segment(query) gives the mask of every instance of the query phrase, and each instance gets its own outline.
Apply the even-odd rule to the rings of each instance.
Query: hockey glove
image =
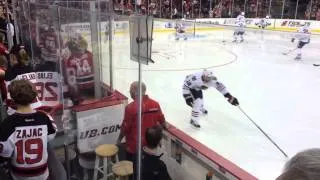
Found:
[[[295,40],[295,38],[292,38],[291,41],[293,44]]]
[[[228,100],[229,103],[235,106],[238,106],[239,104],[239,100],[238,102],[237,98],[233,97],[230,93],[228,93],[224,95]]]
[[[193,107],[193,96],[192,98],[191,94],[186,94],[182,95],[184,96],[186,103],[188,106]]]
[[[208,86],[201,86],[202,91],[203,90],[207,90],[208,88]]]

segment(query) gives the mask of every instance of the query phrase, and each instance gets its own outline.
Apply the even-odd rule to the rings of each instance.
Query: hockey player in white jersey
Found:
[[[205,90],[209,88],[209,87],[213,87],[217,89],[223,96],[227,98],[229,103],[236,106],[239,105],[237,98],[233,97],[222,83],[218,81],[216,77],[213,73],[213,72],[206,70],[200,72],[186,76],[183,86],[182,90],[183,92],[183,96],[186,102],[186,104],[192,107],[191,119],[190,123],[194,126],[198,128],[200,128],[199,119],[202,113],[203,114],[207,114],[208,112],[203,106],[203,95],[202,90]]]
[[[175,40],[179,40],[180,38],[184,38],[182,39],[187,40],[185,25],[184,22],[185,24],[185,19],[182,19],[179,23],[179,21],[176,22],[175,27],[176,31],[175,36]]]
[[[244,17],[245,13],[244,12],[240,12],[242,13],[238,15],[236,19],[236,28],[234,32],[234,38],[233,42],[237,42],[238,38],[239,36],[240,38],[240,42],[243,42],[244,40],[243,36],[245,32],[245,15]]]
[[[264,29],[268,26],[270,26],[271,25],[270,18],[269,16],[264,17],[266,18],[259,19],[261,20],[257,23],[256,24],[259,28]]]
[[[310,43],[310,38],[311,34],[310,32],[309,25],[305,24],[305,25],[299,28],[297,33],[295,35],[291,40],[292,43],[294,43],[295,39],[298,39],[297,50],[297,54],[295,58],[295,60],[301,60],[302,58],[302,49],[305,45]]]

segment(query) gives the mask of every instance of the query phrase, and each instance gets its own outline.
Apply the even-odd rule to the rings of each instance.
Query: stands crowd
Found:
[[[281,17],[283,1],[279,0],[271,1],[272,8],[269,10],[270,0],[261,1],[261,0],[187,0],[141,0],[136,9],[142,13],[152,15],[156,17],[169,18],[223,18],[236,17],[239,13],[245,9],[246,17],[252,18],[257,17],[263,17],[270,13],[272,17],[279,18]],[[297,19],[304,19],[319,20],[320,16],[320,0],[314,0],[305,2],[306,1],[299,2],[299,5]],[[129,14],[133,12],[135,8],[133,0],[114,0],[114,9],[121,14]],[[296,5],[296,1],[285,1],[283,18],[294,18],[294,10]]]

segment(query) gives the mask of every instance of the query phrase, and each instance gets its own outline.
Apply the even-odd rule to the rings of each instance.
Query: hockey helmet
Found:
[[[241,15],[244,16],[245,14],[245,12],[241,12]]]
[[[298,31],[300,32],[307,33],[309,32],[309,25],[308,24],[304,24]]]
[[[88,47],[88,45],[87,41],[83,38],[81,39],[80,39],[79,43],[79,47],[83,49],[87,49]]]
[[[214,75],[212,71],[209,71],[205,69],[203,72],[203,73],[202,77],[203,81],[208,82],[212,80],[217,80],[217,79]]]
[[[271,18],[267,15],[266,18],[267,19]]]

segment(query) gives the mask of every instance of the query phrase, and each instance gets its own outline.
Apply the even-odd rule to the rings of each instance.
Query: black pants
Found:
[[[191,107],[192,107],[193,102],[194,100],[199,98],[202,99],[203,99],[203,95],[202,90],[189,89],[190,93],[191,93],[192,99],[190,98],[190,94],[183,94],[183,96],[185,100],[187,105]]]
[[[305,45],[309,43],[310,42],[305,42],[299,41],[298,44],[297,48],[302,49]]]
[[[136,168],[136,154],[133,154],[129,152],[126,152],[126,160],[131,161],[133,164],[133,176],[132,174],[129,178],[129,180],[135,180],[136,178],[136,171],[135,173],[136,169],[135,166]]]

